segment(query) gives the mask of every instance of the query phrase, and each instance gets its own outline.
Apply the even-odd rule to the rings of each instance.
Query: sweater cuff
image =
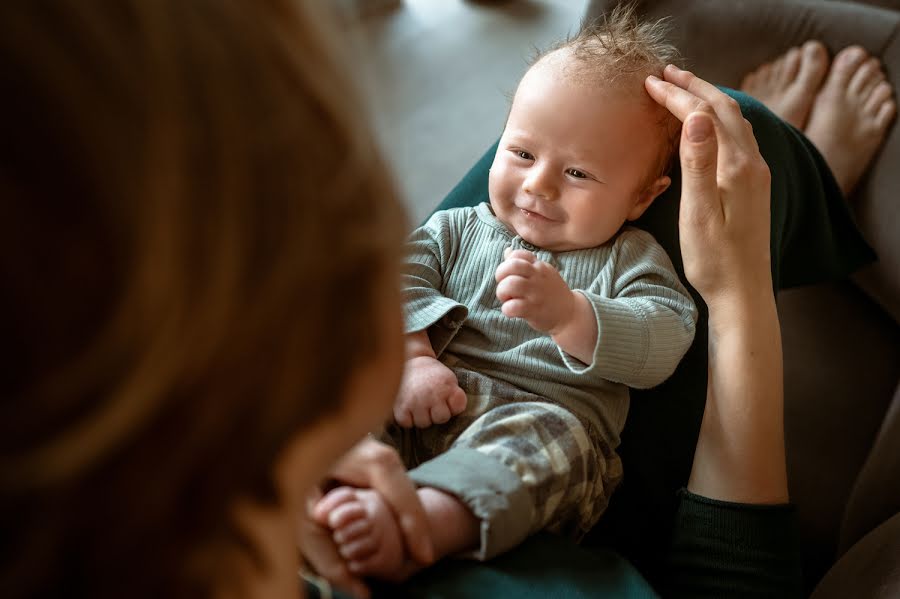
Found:
[[[468,310],[465,305],[445,297],[437,297],[421,309],[407,311],[405,321],[405,334],[427,330],[435,354],[439,357],[458,331],[468,316]]]
[[[426,486],[441,490],[458,498],[480,521],[480,546],[473,551],[459,554],[455,557],[470,558],[482,561],[508,551],[520,543],[528,536],[534,517],[534,510],[530,494],[514,471],[496,459],[479,451],[462,447],[455,447],[409,471],[410,479],[420,486]]]
[[[573,373],[597,376],[615,382],[623,382],[633,380],[644,368],[649,350],[649,335],[645,321],[645,316],[629,304],[577,290],[585,296],[594,311],[597,324],[597,341],[593,354],[593,363],[587,365],[559,349],[564,363]]]

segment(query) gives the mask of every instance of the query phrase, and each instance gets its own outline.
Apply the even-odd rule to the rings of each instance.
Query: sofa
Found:
[[[893,127],[872,168],[848,202],[857,225],[879,259],[848,277],[782,291],[778,297],[785,358],[785,425],[790,493],[797,512],[804,573],[804,594],[819,599],[855,597],[900,597],[900,199],[900,127]],[[627,446],[629,425],[640,417],[658,427],[659,445],[646,454],[648,463],[626,462],[626,478],[597,529],[580,547],[549,535],[537,535],[519,548],[487,564],[448,561],[428,570],[402,588],[385,589],[384,596],[475,597],[527,597],[656,596],[652,581],[643,576],[659,567],[652,561],[662,553],[645,547],[662,541],[658,523],[667,519],[666,506],[656,506],[646,498],[663,496],[686,482],[695,430],[672,435],[664,418],[641,413],[640,400],[634,400],[622,444]],[[681,52],[683,66],[718,85],[737,87],[743,74],[810,38],[822,40],[832,53],[850,44],[859,44],[883,60],[889,81],[900,82],[900,0],[853,2],[829,0],[639,0],[639,11],[651,18],[670,17],[672,39]],[[617,0],[594,0],[588,4],[586,19],[592,19],[613,7]],[[484,181],[470,175],[459,185],[471,192]],[[804,257],[811,273],[817,270],[817,254]],[[471,172],[483,174],[490,149]],[[615,553],[605,549],[609,539],[614,539]]]
[[[778,297],[785,358],[785,420],[790,492],[798,511],[807,589],[815,599],[857,597],[900,597],[900,283],[900,127],[894,126],[865,180],[849,200],[861,232],[878,255],[878,261],[854,274],[851,279],[784,291]],[[821,39],[833,54],[848,45],[857,43],[882,60],[889,80],[896,86],[900,79],[900,0],[861,2],[817,0],[648,0],[640,3],[641,12],[651,17],[671,16],[672,38],[681,53],[684,67],[719,85],[737,87],[744,73],[809,39]],[[592,18],[610,8],[615,2],[593,1],[586,17]]]

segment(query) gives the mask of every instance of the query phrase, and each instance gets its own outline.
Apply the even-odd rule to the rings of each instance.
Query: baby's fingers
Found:
[[[513,299],[503,303],[501,307],[501,312],[506,316],[510,318],[524,318],[527,313],[527,304],[525,300],[521,299]]]
[[[528,286],[528,280],[520,276],[515,275],[506,277],[499,282],[496,289],[496,296],[500,302],[505,302],[517,298],[521,298],[526,294]]]
[[[504,251],[504,260],[515,259],[520,259],[532,263],[537,260],[537,256],[532,252],[526,250],[507,248]]]

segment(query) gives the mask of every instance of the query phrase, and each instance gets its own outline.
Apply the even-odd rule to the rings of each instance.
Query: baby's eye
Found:
[[[584,179],[588,177],[588,175],[582,171],[581,171],[577,169],[568,169],[567,173],[575,178],[582,179]]]
[[[528,152],[521,150],[516,151],[517,156],[525,160],[532,160],[534,159],[533,155]]]

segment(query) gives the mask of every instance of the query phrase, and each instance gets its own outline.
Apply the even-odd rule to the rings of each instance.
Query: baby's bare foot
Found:
[[[376,491],[347,487],[340,487],[329,492],[317,505],[315,512],[325,514],[325,522],[333,532],[333,539],[342,557],[346,560],[348,568],[355,575],[394,580],[405,577],[405,553],[399,525],[383,498]]]
[[[816,94],[820,87],[827,71],[828,63],[827,49],[819,41],[811,40],[799,47],[792,48],[772,62],[764,64],[744,77],[740,89],[759,100],[780,117],[799,129],[804,127]]]
[[[865,50],[858,46],[852,46],[844,49],[836,55],[823,87],[815,98],[805,133],[823,155],[845,196],[850,194],[867,168],[885,136],[888,127],[897,112],[892,86],[886,80],[878,59],[869,56]]]

